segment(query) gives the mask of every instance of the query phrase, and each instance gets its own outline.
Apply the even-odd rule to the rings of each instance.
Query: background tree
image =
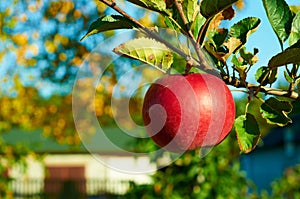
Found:
[[[104,5],[97,5],[98,1],[52,1],[9,1],[1,2],[0,9],[0,92],[0,135],[6,134],[13,128],[21,128],[30,135],[31,130],[41,129],[44,135],[62,144],[68,144],[72,147],[78,147],[81,142],[75,128],[72,113],[72,87],[78,68],[96,43],[93,39],[85,44],[79,41],[90,21],[95,18],[106,9]],[[22,145],[15,146],[8,143],[0,136],[1,155],[0,160],[0,196],[13,197],[8,183],[11,179],[8,171],[16,164],[25,165],[27,156],[39,158],[39,155]],[[107,86],[99,87],[96,98],[97,106],[97,114],[105,123],[109,123],[110,111],[102,112],[109,101],[109,95],[107,95],[107,88],[112,80],[108,79]],[[106,102],[101,105],[98,100]]]

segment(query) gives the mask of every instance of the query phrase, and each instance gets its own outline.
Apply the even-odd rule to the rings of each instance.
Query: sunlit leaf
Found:
[[[296,14],[297,13],[300,11],[300,5],[292,5],[290,6],[289,6],[291,11]]]
[[[282,45],[288,38],[291,30],[291,26],[293,18],[292,12],[291,11],[288,5],[285,1],[286,0],[263,0],[263,4],[269,21],[279,40],[281,44]]]
[[[289,75],[287,71],[284,71],[284,76],[287,81],[287,82],[292,83],[294,82],[294,79]]]
[[[249,153],[250,152],[254,149],[258,142],[260,137],[260,132],[258,124],[255,118],[252,114],[248,113],[246,115],[242,115],[236,118],[234,124],[238,142],[241,152],[245,153]]]
[[[275,124],[279,126],[284,126],[293,121],[286,115],[291,112],[293,107],[292,106],[290,102],[286,101],[281,101],[273,97],[271,97],[262,104],[260,108],[260,112],[262,113],[263,118],[265,118],[269,124]]]
[[[234,52],[243,45],[242,41],[239,38],[231,37],[224,43],[224,46],[226,46],[228,50],[228,54],[227,52],[225,56],[224,55],[225,61],[232,53],[236,53]]]
[[[234,65],[235,68],[238,72],[241,79],[244,80],[246,79],[247,73],[246,74],[247,65],[243,63],[243,61],[236,57],[238,56],[234,55],[233,54],[231,61]]]
[[[209,31],[208,38],[209,38],[211,42],[215,47],[216,48],[220,47],[225,41],[227,38],[228,34],[228,30],[226,29],[215,29],[211,31]]]
[[[232,53],[236,53],[237,50],[245,44],[249,35],[257,29],[260,23],[260,19],[255,17],[250,17],[243,19],[237,23],[232,26],[231,26],[230,30],[228,34],[227,40],[225,41],[224,46],[226,46],[228,50],[228,51],[224,56],[223,54],[223,59],[226,60]]]
[[[231,26],[229,34],[230,37],[238,38],[243,43],[241,44],[245,44],[247,40],[248,35],[255,31],[258,27],[260,24],[260,19],[256,17],[250,17],[243,19],[237,23],[232,26]]]
[[[84,37],[82,37],[81,41],[87,37],[91,35],[106,31],[120,29],[131,29],[135,27],[131,21],[126,18],[122,16],[116,15],[106,15],[108,16],[104,16],[98,19],[90,25],[88,31]]]
[[[191,28],[193,32],[194,37],[197,38],[198,35],[201,29],[201,28],[204,24],[206,19],[199,13],[196,17],[195,20],[192,25]]]
[[[136,59],[143,62],[151,65],[164,72],[165,72],[170,68],[172,63],[173,63],[173,55],[171,50],[167,48],[164,44],[154,40],[154,39],[147,38],[141,37],[143,38],[134,39],[124,43],[114,49],[114,53],[115,52],[121,55]]]
[[[242,58],[251,66],[255,64],[256,62],[257,64],[258,58],[256,55],[258,53],[258,49],[254,49],[254,52],[253,53],[249,52],[246,52],[246,48],[244,47],[245,48],[241,48],[239,52]]]
[[[212,17],[223,10],[229,7],[234,3],[238,1],[239,0],[202,0],[200,6],[200,11],[202,15],[206,18],[210,18]]]
[[[300,48],[300,40],[298,40],[298,41],[288,48],[285,50],[289,49],[294,48]]]
[[[182,4],[183,6],[183,10],[187,18],[188,22],[192,22],[196,19],[195,18],[199,12],[199,9],[198,0],[184,0]]]
[[[14,43],[20,46],[24,46],[24,45],[28,44],[28,35],[24,34],[26,33],[22,33],[20,34],[16,34],[11,37],[13,38],[11,38]]]
[[[278,55],[273,56],[269,61],[268,66],[271,68],[273,68],[286,65],[289,64],[299,64],[300,62],[300,48],[289,48],[282,52],[277,54]]]
[[[200,12],[204,17],[208,19],[214,16],[223,10],[229,7],[233,4],[239,0],[202,0],[200,6]]]
[[[264,85],[271,84],[275,82],[277,78],[277,74],[278,72],[277,68],[270,70],[270,68],[265,66],[258,68],[255,75],[255,78],[257,82],[264,86]]]
[[[296,41],[300,41],[300,11],[299,11],[294,18],[292,24],[291,32],[289,40],[290,47],[291,46],[296,43],[298,42]]]
[[[146,0],[126,0],[132,3],[148,9],[151,10],[163,13],[166,13],[166,4],[164,0],[150,0],[152,1]]]

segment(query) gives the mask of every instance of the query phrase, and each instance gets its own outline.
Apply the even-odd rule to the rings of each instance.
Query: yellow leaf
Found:
[[[73,14],[74,18],[80,18],[82,15],[81,11],[77,9],[76,9]]]
[[[67,14],[72,10],[74,9],[74,3],[70,1],[66,1],[68,2],[63,2],[62,7],[60,11],[61,11],[61,13]]]
[[[44,45],[45,45],[46,50],[50,53],[52,53],[56,51],[56,47],[53,42],[52,42],[48,40],[47,40]]]
[[[16,34],[12,36],[12,41],[16,44],[20,46],[26,45],[28,42],[28,36],[24,33],[20,33],[22,34]]]
[[[66,61],[67,60],[67,56],[66,53],[60,53],[59,55],[59,59],[62,61]]]

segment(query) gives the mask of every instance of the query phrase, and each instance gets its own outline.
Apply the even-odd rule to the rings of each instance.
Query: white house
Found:
[[[130,181],[138,183],[148,183],[152,181],[148,175],[156,169],[155,165],[149,162],[149,158],[145,155],[137,157],[123,153],[117,152],[112,150],[104,143],[96,137],[92,139],[97,141],[97,145],[91,147],[92,151],[88,151],[83,145],[75,149],[71,149],[66,145],[60,145],[51,139],[43,136],[41,131],[28,132],[18,129],[13,129],[12,131],[4,135],[3,139],[7,142],[12,144],[16,144],[20,143],[27,146],[39,154],[45,154],[41,162],[32,157],[27,157],[28,169],[24,170],[24,168],[20,165],[13,168],[9,171],[9,175],[15,179],[11,185],[16,197],[22,198],[22,195],[30,195],[41,196],[41,194],[47,194],[53,196],[49,198],[58,198],[58,194],[62,194],[63,190],[67,190],[66,186],[73,186],[69,189],[73,190],[75,186],[79,193],[85,193],[88,197],[104,194],[122,194],[126,192],[129,187]],[[118,139],[120,145],[126,145],[127,141],[124,139]],[[110,131],[117,131],[113,127]]]

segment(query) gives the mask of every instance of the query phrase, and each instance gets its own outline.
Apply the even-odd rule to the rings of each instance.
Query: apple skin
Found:
[[[194,74],[181,75],[179,74],[165,76],[155,81],[149,88],[146,93],[143,104],[142,113],[143,120],[147,131],[149,135],[158,146],[172,152],[181,153],[203,147],[211,147],[220,143],[229,133],[233,125],[235,117],[235,104],[231,92],[225,83],[218,77],[208,74],[200,74],[196,73]]]

